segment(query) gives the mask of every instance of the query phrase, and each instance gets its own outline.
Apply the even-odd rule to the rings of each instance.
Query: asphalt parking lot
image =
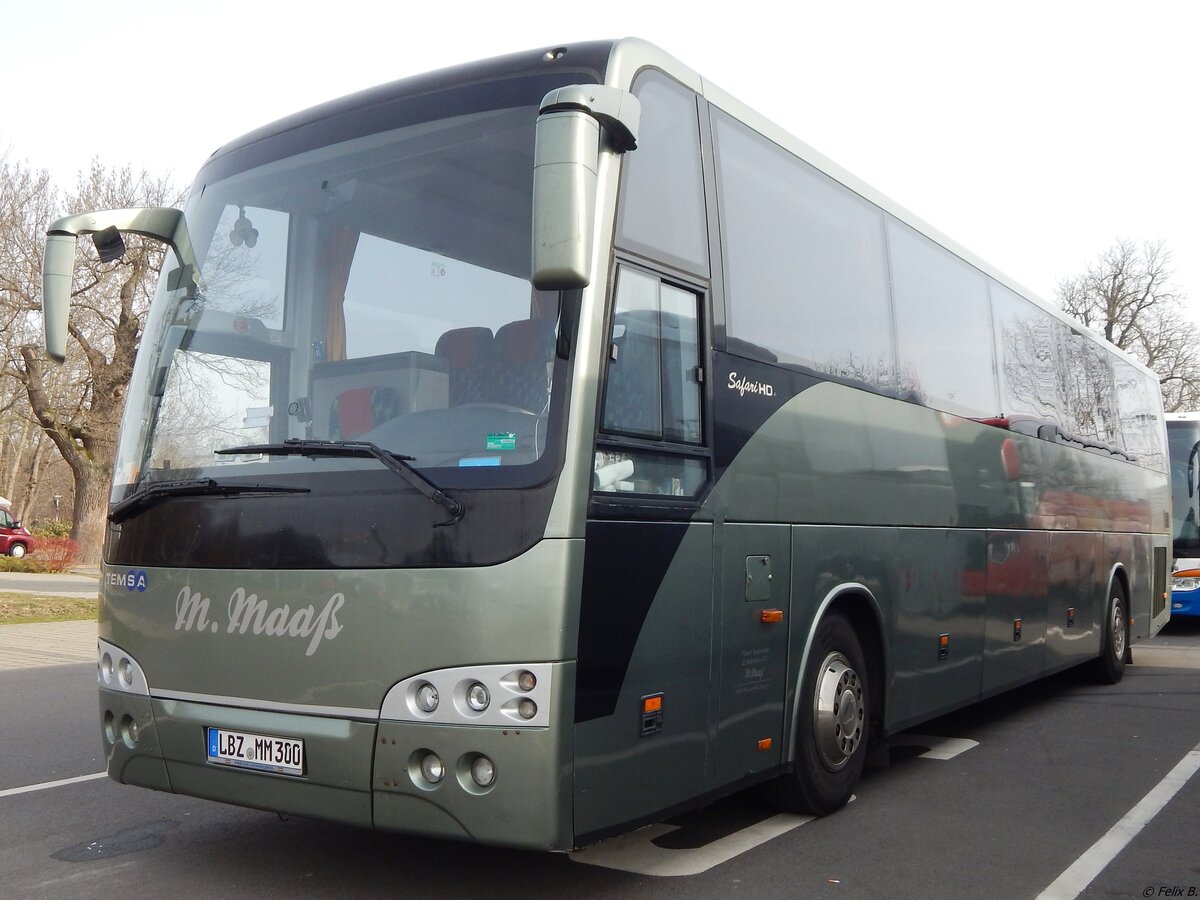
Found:
[[[703,897],[721,895],[860,898],[996,897],[1030,898],[1200,896],[1195,810],[1200,804],[1200,690],[1200,624],[1179,621],[1133,651],[1135,662],[1119,685],[1102,688],[1068,672],[936,720],[893,740],[888,767],[869,769],[851,806],[825,819],[776,816],[751,791],[574,854],[538,854],[369,832],[123,786],[104,778],[96,708],[93,628],[89,623],[0,627],[0,660],[18,643],[41,659],[0,671],[0,721],[5,722],[6,762],[0,768],[0,864],[9,897],[158,897],[165,893],[202,891],[210,897],[262,896],[548,897],[566,895],[618,897]],[[30,644],[39,629],[46,641],[40,649]]]

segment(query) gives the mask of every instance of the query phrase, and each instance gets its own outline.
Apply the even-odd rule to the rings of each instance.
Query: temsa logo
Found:
[[[107,580],[108,585],[115,587],[123,587],[130,591],[145,592],[148,586],[148,577],[145,570],[130,570],[123,572],[108,571]]]

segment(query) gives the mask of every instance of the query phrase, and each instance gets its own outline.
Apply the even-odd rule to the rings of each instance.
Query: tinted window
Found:
[[[1114,357],[1104,348],[1083,334],[1072,331],[1065,347],[1064,385],[1068,393],[1067,407],[1071,422],[1065,426],[1077,434],[1115,445],[1121,444],[1116,387],[1114,379]]]
[[[614,300],[613,325],[605,385],[601,434],[595,457],[593,488],[596,493],[693,497],[703,488],[707,474],[707,460],[696,455],[703,438],[701,415],[699,297],[695,292],[663,282],[660,278],[622,265],[618,271]],[[627,437],[674,445],[662,451],[632,445]]]
[[[888,219],[888,235],[897,336],[898,374],[901,388],[915,393],[926,405],[975,418],[996,415],[999,410],[993,360],[993,342],[987,284],[982,273],[907,226]]]
[[[1067,393],[1061,374],[1065,367],[1066,347],[1071,331],[1056,318],[1008,289],[992,282],[991,289],[1000,390],[1000,411],[1007,416],[1027,416],[1054,422],[1069,430],[1074,428],[1073,417],[1068,414]]]
[[[1168,421],[1167,426],[1171,465],[1170,480],[1173,502],[1174,552],[1175,557],[1200,557],[1200,459],[1200,421]]]
[[[707,235],[696,101],[693,93],[658,73],[650,72],[639,77],[633,91],[643,106],[637,150],[624,154],[622,162],[621,206],[618,225],[619,244],[676,262],[685,269],[703,274],[708,272]]]
[[[350,359],[388,354],[401,344],[406,348],[434,354],[438,340],[448,330],[466,325],[487,327],[493,334],[506,323],[528,317],[531,304],[529,284],[522,278],[363,233],[354,248],[340,311],[346,346],[334,357]]]
[[[1149,467],[1164,470],[1166,466],[1161,427],[1158,423],[1162,412],[1160,389],[1157,381],[1122,359],[1116,358],[1113,363],[1115,381],[1118,400],[1121,441],[1127,451],[1142,464]]]
[[[689,443],[701,442],[699,366],[698,298],[694,293],[662,283],[658,278],[624,267],[619,270],[615,303],[613,333],[604,408],[603,426],[606,431],[653,439]]]
[[[733,341],[766,349],[783,361],[809,365],[826,372],[889,386],[894,369],[881,211],[816,169],[721,113],[714,111],[719,191],[728,280],[728,332]]]

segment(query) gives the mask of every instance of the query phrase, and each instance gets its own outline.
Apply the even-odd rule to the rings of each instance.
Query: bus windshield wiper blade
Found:
[[[219,482],[211,477],[185,480],[157,482],[147,486],[112,506],[108,514],[108,521],[115,523],[124,521],[140,509],[162,499],[173,496],[194,496],[283,493],[307,493],[311,489],[300,487],[254,484],[232,484]]]
[[[311,456],[373,458],[398,475],[427,498],[446,509],[452,517],[444,522],[436,522],[435,526],[453,525],[462,519],[465,509],[462,503],[446,494],[409,463],[414,457],[384,450],[374,443],[363,441],[331,441],[292,438],[280,443],[272,443],[217,449],[217,454],[241,454],[294,455]]]

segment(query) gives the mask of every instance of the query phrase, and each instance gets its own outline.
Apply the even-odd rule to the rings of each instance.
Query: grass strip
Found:
[[[98,600],[44,595],[35,593],[9,592],[0,592],[0,625],[9,624],[28,624],[45,622],[85,620],[95,620],[97,615]]]

